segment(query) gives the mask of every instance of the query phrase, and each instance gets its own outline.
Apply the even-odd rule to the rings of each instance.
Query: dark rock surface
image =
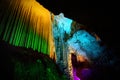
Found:
[[[1,74],[0,77],[1,80],[3,79],[6,80],[67,80],[66,76],[63,74],[53,60],[50,59],[49,56],[45,55],[41,53],[36,52],[38,51],[32,51],[34,50],[30,49],[19,47],[12,46],[3,41],[0,41],[0,64],[1,62],[0,69],[1,69],[0,74]]]

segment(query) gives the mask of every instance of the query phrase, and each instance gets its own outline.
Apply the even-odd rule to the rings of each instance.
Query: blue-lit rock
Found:
[[[94,36],[90,35],[87,31],[83,30],[78,30],[80,31],[75,32],[72,38],[71,38],[67,41],[68,45],[72,47],[74,50],[75,48],[75,52],[76,51],[80,54],[86,57],[91,59],[95,59],[95,58],[99,57],[104,49],[104,47],[100,46],[99,42],[98,42]]]
[[[107,62],[103,61],[105,57],[102,57],[107,54],[106,49],[106,48],[103,44],[101,47],[100,43],[102,42],[98,36],[94,33],[87,31],[85,27],[82,25],[68,18],[64,17],[64,14],[62,13],[60,14],[55,16],[53,22],[53,33],[55,45],[56,51],[56,62],[59,66],[61,70],[62,71],[71,79],[69,80],[73,80],[75,77],[73,73],[73,68],[72,59],[71,61],[72,56],[71,55],[73,54],[77,56],[75,57],[81,58],[79,57],[84,58],[79,60],[81,60],[87,62],[85,63],[90,62],[90,64],[95,62],[95,65],[97,61],[97,64],[105,63],[109,63],[110,61],[108,60]],[[100,59],[103,58],[102,60]]]
[[[99,45],[100,40],[97,40],[95,36],[91,35],[90,33],[85,30],[81,29],[81,26],[77,23],[76,24],[76,25],[73,25],[72,24],[73,22],[74,21],[68,18],[64,17],[64,14],[62,13],[58,15],[57,14],[54,18],[53,29],[53,34],[55,42],[56,51],[57,57],[57,61],[59,64],[60,60],[59,61],[60,57],[62,61],[64,55],[65,56],[66,54],[66,57],[68,52],[69,54],[69,49],[68,49],[69,47],[73,48],[76,52],[87,58],[92,59],[94,59],[100,56],[98,55],[101,55],[103,50],[104,50],[104,47]],[[79,26],[76,27],[76,26],[77,25],[79,25]],[[66,36],[67,38],[65,41]],[[80,27],[80,28],[76,28],[78,27]],[[71,32],[75,31],[74,32],[74,33]],[[73,30],[71,29],[74,28]],[[67,37],[66,35],[67,33]]]
[[[55,20],[53,27],[53,33],[55,38],[58,37],[64,38],[65,36],[64,35],[65,33],[70,34],[71,30],[71,28],[72,20],[63,16],[65,15],[62,13],[58,15],[57,14],[54,18],[54,22]]]
[[[65,34],[70,35],[71,29],[72,20],[68,18],[65,18],[62,12],[61,14],[57,15],[54,17],[53,30],[53,34],[55,43],[56,51],[56,62],[59,66],[62,71],[67,75],[69,76],[68,73],[69,75],[68,68],[68,54],[69,50],[68,52],[68,46],[64,39],[66,37]]]

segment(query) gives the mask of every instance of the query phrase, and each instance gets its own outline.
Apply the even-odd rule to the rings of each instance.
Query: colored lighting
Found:
[[[34,0],[11,0],[7,2],[11,4],[9,4],[3,7],[8,7],[8,9],[1,11],[1,13],[3,16],[0,23],[0,36],[2,36],[2,40],[3,40],[11,44],[11,45],[23,47],[30,48],[39,52],[50,55],[51,58],[54,58],[55,56],[53,39],[52,38],[52,28],[51,13],[36,1]]]

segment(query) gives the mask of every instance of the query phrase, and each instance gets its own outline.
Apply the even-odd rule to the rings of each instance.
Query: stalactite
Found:
[[[2,37],[2,41],[3,40],[11,44],[11,45],[24,47],[28,48],[32,48],[33,50],[37,50],[37,51],[45,54],[49,54],[51,58],[55,58],[55,54],[53,38],[52,31],[52,24],[51,15],[50,11],[49,11],[37,2],[38,1],[32,0],[7,0],[9,1],[4,0],[6,1],[1,1],[0,5],[5,9],[3,9],[1,10],[0,15],[1,20],[0,25],[0,37]],[[52,15],[54,15],[53,13]]]

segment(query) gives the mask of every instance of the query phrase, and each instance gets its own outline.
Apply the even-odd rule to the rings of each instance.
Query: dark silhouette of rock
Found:
[[[31,49],[24,48],[22,47],[18,47],[12,46],[3,41],[0,41],[0,55],[1,53],[0,60],[1,65],[0,67],[1,71],[0,72],[1,75],[0,79],[3,80],[1,79],[8,80],[67,80],[66,76],[60,71],[58,67],[53,60],[48,57],[50,56],[40,53],[36,52],[38,51],[34,51]]]

